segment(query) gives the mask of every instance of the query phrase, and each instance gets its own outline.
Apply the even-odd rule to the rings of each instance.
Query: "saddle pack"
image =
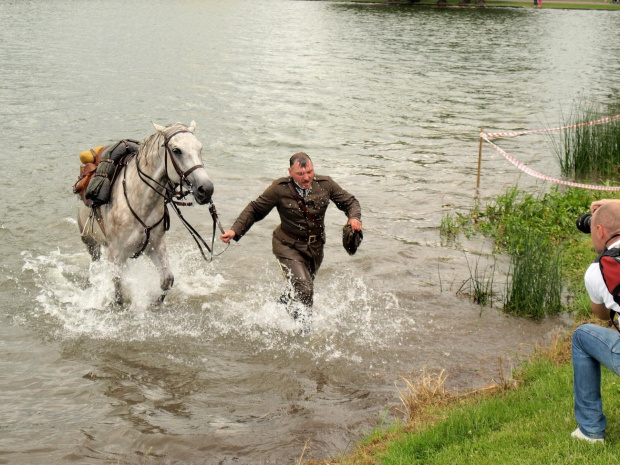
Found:
[[[80,153],[80,161],[82,162],[78,179],[73,188],[73,192],[81,196],[84,203],[88,206],[96,207],[109,202],[111,189],[114,182],[119,171],[119,167],[123,165],[126,158],[138,152],[139,142],[134,140],[126,139],[109,146],[100,146]]]

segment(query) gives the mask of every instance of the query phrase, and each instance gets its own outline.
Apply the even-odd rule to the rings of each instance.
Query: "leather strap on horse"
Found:
[[[143,253],[147,246],[150,239],[150,234],[153,229],[163,222],[164,224],[164,230],[168,230],[170,225],[170,220],[169,213],[167,207],[166,202],[164,202],[164,212],[161,219],[154,224],[150,226],[146,225],[144,222],[137,214],[131,206],[127,195],[126,182],[126,176],[127,166],[125,163],[123,173],[123,191],[126,202],[129,209],[136,220],[143,226],[146,237],[145,241],[144,241],[140,250],[133,255],[132,258],[137,258]]]
[[[211,201],[209,209],[213,222],[213,229],[212,233],[211,248],[202,237],[188,221],[183,216],[177,204],[173,203],[171,204],[173,209],[196,243],[204,260],[208,262],[212,262],[214,257],[224,253],[230,245],[230,242],[223,251],[217,254],[214,254],[214,244],[216,232],[216,225],[223,234],[225,232],[219,220],[215,205]],[[210,259],[206,256],[200,243],[210,252]]]
[[[176,132],[175,132],[165,139],[163,146],[165,147],[166,155],[169,155],[169,157],[177,174],[179,175],[180,196],[182,199],[185,195],[183,193],[183,183],[187,176],[197,169],[205,167],[201,164],[196,165],[183,172],[180,168],[176,162],[168,145],[171,139],[177,134],[191,132],[187,130],[181,130]],[[166,156],[165,161],[165,169],[167,175],[167,162],[168,156]]]
[[[103,218],[101,214],[100,207],[93,207],[93,210],[95,218],[105,238],[106,237],[107,239],[107,236],[104,225]]]
[[[319,227],[323,228],[323,225],[313,217],[306,207],[303,201],[297,192],[293,184],[293,180],[287,184],[289,187],[293,196],[297,202],[305,217]]]

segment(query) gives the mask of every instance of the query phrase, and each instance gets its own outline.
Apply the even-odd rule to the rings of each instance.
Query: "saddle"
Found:
[[[122,140],[111,146],[100,146],[80,153],[80,160],[81,162],[78,180],[73,187],[73,192],[81,197],[86,206],[91,207],[96,207],[109,202],[111,188],[116,178],[119,166],[124,165],[126,159],[138,151],[139,146],[139,142],[130,139]]]
[[[77,182],[73,185],[73,192],[81,197],[81,199],[89,208],[92,204],[92,201],[86,198],[85,194],[90,181],[100,162],[102,153],[102,151],[109,147],[99,146],[80,153],[80,159],[81,163]]]

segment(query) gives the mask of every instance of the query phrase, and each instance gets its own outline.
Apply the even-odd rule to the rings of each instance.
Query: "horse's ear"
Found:
[[[194,120],[192,120],[188,128],[188,130],[192,133],[194,133],[196,126],[196,124]]]
[[[162,133],[164,132],[165,128],[165,127],[152,122],[153,125],[157,132]]]

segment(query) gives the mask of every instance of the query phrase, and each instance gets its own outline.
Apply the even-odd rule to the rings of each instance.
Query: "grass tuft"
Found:
[[[450,239],[454,239],[459,231],[459,226],[454,216],[449,212],[442,219],[440,225],[440,234]]]
[[[480,271],[479,266],[480,256],[477,257],[473,271],[468,259],[467,260],[470,276],[461,286],[457,292],[457,295],[461,295],[467,297],[470,301],[478,304],[482,306],[492,305],[494,294],[493,285],[494,279],[495,267],[491,266],[490,277],[487,273],[487,269]]]
[[[399,392],[399,396],[404,408],[404,412],[406,416],[408,425],[411,426],[419,422],[430,406],[438,407],[447,406],[456,395],[446,390],[445,383],[447,376],[444,369],[438,374],[427,373],[425,366],[417,379],[409,379],[402,377],[405,387],[403,390],[397,388]]]

